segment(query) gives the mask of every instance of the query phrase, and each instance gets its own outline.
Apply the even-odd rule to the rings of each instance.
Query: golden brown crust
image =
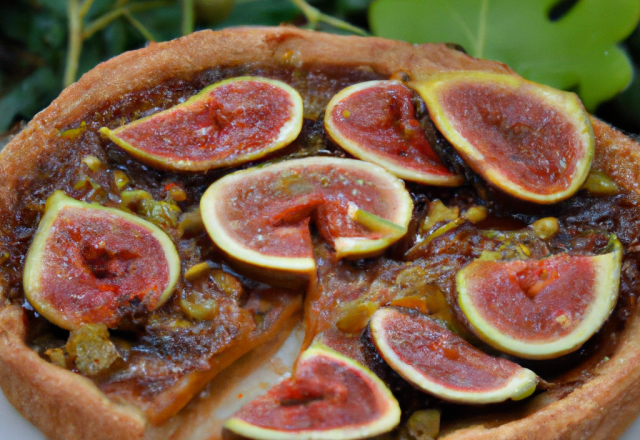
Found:
[[[25,184],[20,176],[27,175],[55,149],[56,130],[77,122],[97,109],[100,103],[131,92],[154,86],[170,78],[186,78],[206,68],[256,63],[280,64],[285,56],[299,65],[320,65],[369,66],[379,73],[389,75],[403,70],[416,79],[437,71],[465,69],[512,72],[502,64],[474,59],[443,45],[414,45],[376,38],[345,37],[281,27],[277,28],[240,28],[216,32],[204,31],[167,43],[154,44],[144,49],[124,54],[98,66],[65,91],[5,148],[0,157],[0,234],[18,203]],[[134,439],[144,437],[146,422],[137,410],[112,403],[88,380],[43,361],[24,344],[24,319],[21,309],[15,306],[4,306],[0,311],[0,385],[11,403],[51,439]],[[493,428],[478,426],[460,429],[443,438],[450,440],[477,439],[615,439],[633,420],[640,410],[640,343],[634,336],[640,332],[638,316],[634,315],[628,322],[616,354],[587,383],[564,398],[534,411],[536,400],[530,404],[532,413],[528,417]],[[595,166],[608,174],[621,186],[640,196],[640,145],[595,119],[594,128],[597,138]]]
[[[137,409],[118,405],[108,400],[91,381],[76,374],[60,368],[42,360],[36,353],[25,346],[24,339],[26,335],[25,322],[22,309],[16,306],[6,306],[0,310],[0,383],[9,402],[48,437],[53,440],[62,439],[116,439],[131,440],[144,438],[145,422]]]

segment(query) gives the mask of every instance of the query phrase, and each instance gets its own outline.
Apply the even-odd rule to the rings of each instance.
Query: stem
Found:
[[[146,39],[150,42],[155,42],[156,40],[148,29],[140,22],[131,15],[129,11],[124,11],[124,15],[130,22],[144,37]]]
[[[79,15],[80,19],[82,19],[86,16],[92,5],[94,0],[84,0],[80,8]]]
[[[182,0],[182,20],[181,29],[182,35],[187,35],[193,32],[195,24],[194,5],[194,0]]]
[[[368,32],[345,21],[339,19],[335,17],[322,13],[320,15],[320,20],[338,29],[344,30],[363,36],[368,36]]]
[[[366,31],[351,24],[345,21],[323,13],[316,8],[307,3],[305,0],[289,0],[299,8],[305,16],[309,24],[309,27],[313,29],[319,22],[323,22],[338,29],[346,30],[346,31],[365,36],[369,34]]]
[[[68,18],[69,34],[67,56],[64,77],[64,86],[66,87],[70,85],[75,81],[77,73],[82,44],[82,28],[80,14],[81,10],[79,5],[78,0],[68,0]]]
[[[152,1],[144,3],[137,3],[127,6],[118,8],[105,14],[87,25],[82,33],[82,38],[87,39],[97,32],[103,29],[107,26],[114,20],[122,16],[126,13],[131,13],[168,5],[171,3],[163,0],[164,1]]]
[[[477,45],[476,50],[476,54],[473,55],[481,59],[483,56],[484,48],[486,36],[486,29],[487,13],[489,4],[489,0],[482,0],[481,8],[479,20]]]
[[[319,22],[320,18],[320,11],[303,0],[289,0],[293,3],[299,8],[305,16],[310,25],[315,26]]]

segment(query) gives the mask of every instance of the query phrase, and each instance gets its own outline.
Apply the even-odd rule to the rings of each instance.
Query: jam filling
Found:
[[[243,343],[249,336],[273,322],[278,312],[299,300],[304,292],[275,291],[230,269],[203,229],[186,221],[195,217],[200,198],[211,182],[239,168],[200,173],[174,173],[148,168],[99,135],[101,126],[114,128],[182,103],[205,87],[223,79],[248,75],[284,80],[302,94],[305,116],[302,133],[291,145],[259,162],[263,163],[319,155],[350,157],[327,137],[322,124],[323,109],[335,93],[354,83],[384,78],[367,68],[310,67],[305,70],[252,65],[211,69],[187,78],[180,78],[106,103],[72,127],[56,127],[61,134],[52,140],[55,145],[46,156],[40,157],[30,176],[24,176],[19,190],[20,208],[0,218],[0,291],[8,302],[23,306],[28,316],[28,345],[50,362],[52,350],[64,348],[69,334],[41,318],[25,300],[22,288],[22,265],[49,196],[57,188],[76,199],[120,208],[123,190],[144,190],[152,197],[146,208],[133,204],[135,213],[161,226],[175,242],[181,259],[183,274],[195,265],[207,261],[211,271],[190,281],[181,278],[171,299],[163,307],[147,315],[130,315],[128,324],[110,334],[120,358],[92,379],[105,391],[135,402],[150,402],[188,374],[212,368],[209,359]],[[636,309],[640,275],[636,250],[640,242],[640,212],[636,195],[623,193],[599,198],[583,191],[556,205],[530,208],[497,199],[487,200],[484,192],[466,185],[459,188],[437,188],[407,183],[415,205],[409,234],[379,258],[354,261],[336,261],[329,245],[313,229],[314,247],[318,268],[318,288],[322,293],[309,308],[316,314],[315,335],[324,334],[326,343],[357,359],[364,359],[357,337],[334,327],[345,315],[347,307],[334,306],[351,302],[389,302],[427,291],[432,301],[439,306],[439,318],[465,337],[465,321],[455,302],[455,273],[485,251],[528,249],[533,259],[565,251],[588,254],[603,250],[608,233],[616,233],[624,248],[619,300],[607,324],[578,351],[552,361],[517,361],[557,387],[548,392],[561,397],[562,391],[588,380],[598,365],[614,353],[626,320]],[[429,202],[437,199],[462,213],[479,206],[488,207],[488,216],[480,222],[459,222],[447,229],[445,220],[426,230],[421,230]],[[539,219],[552,216],[559,220],[560,229],[553,239],[542,241],[523,228]],[[217,313],[208,320],[193,319],[180,302],[206,300],[216,302]],[[495,410],[496,406],[483,410],[442,403],[444,424]],[[83,160],[88,154],[98,159],[103,166],[89,168]],[[122,173],[127,176],[128,183],[121,189]],[[178,198],[175,187],[184,190]],[[525,403],[508,403],[512,408]]]

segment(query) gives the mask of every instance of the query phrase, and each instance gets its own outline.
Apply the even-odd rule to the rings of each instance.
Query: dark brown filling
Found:
[[[627,318],[635,311],[640,279],[636,249],[640,241],[640,217],[636,195],[623,193],[612,197],[595,197],[584,191],[557,205],[541,207],[499,199],[486,203],[471,186],[452,189],[429,187],[407,183],[416,205],[410,234],[379,259],[337,263],[325,243],[316,243],[320,284],[328,299],[338,294],[345,300],[356,300],[363,295],[388,295],[391,301],[398,276],[404,271],[407,289],[440,288],[449,305],[451,322],[463,328],[455,301],[455,272],[484,251],[500,247],[505,241],[479,232],[487,230],[519,230],[541,217],[554,216],[560,220],[560,233],[551,241],[543,244],[528,236],[517,236],[535,252],[568,250],[587,253],[601,250],[604,232],[617,234],[625,248],[619,299],[615,310],[603,329],[577,352],[552,361],[517,361],[558,386],[547,393],[559,397],[590,378],[595,367],[613,354]],[[75,199],[119,207],[122,191],[116,186],[113,171],[123,171],[130,180],[127,189],[147,190],[156,201],[168,201],[171,186],[185,189],[186,200],[170,202],[184,212],[193,211],[207,187],[219,177],[235,170],[227,169],[195,174],[180,174],[154,170],[138,162],[97,132],[102,125],[114,128],[185,101],[206,86],[223,79],[250,74],[283,80],[298,90],[304,98],[305,119],[301,134],[293,144],[265,160],[272,161],[316,155],[349,156],[325,136],[322,121],[323,109],[334,94],[350,84],[382,78],[370,70],[323,67],[318,69],[268,68],[254,65],[207,70],[188,80],[176,80],[106,103],[72,127],[56,127],[62,132],[48,156],[40,158],[31,175],[23,176],[17,189],[20,207],[0,218],[0,284],[10,302],[22,305],[29,313],[28,344],[46,358],[45,351],[64,346],[69,333],[54,327],[36,314],[24,298],[22,287],[23,262],[44,209],[46,198],[59,188]],[[162,226],[176,243],[184,271],[203,261],[239,279],[242,286],[230,294],[212,274],[192,282],[181,280],[170,302],[149,316],[132,315],[124,329],[111,334],[122,358],[95,380],[103,389],[112,391],[122,384],[136,394],[153,398],[189,372],[208,369],[208,359],[238,344],[237,334],[265,325],[264,317],[270,307],[268,294],[260,307],[255,298],[265,286],[234,272],[227,266],[204,231],[183,231],[177,222],[168,221],[159,210],[146,217]],[[455,228],[424,245],[421,233],[415,227],[425,216],[427,202],[438,199],[463,211],[476,204],[489,206],[488,220]],[[445,424],[458,424],[462,412],[471,417],[498,409],[505,415],[496,424],[526,413],[526,402],[495,405],[480,409],[442,404]],[[219,309],[215,318],[198,322],[186,316],[179,302],[195,296],[216,300]],[[335,322],[335,309],[321,304],[317,306],[324,322]],[[97,157],[105,165],[93,171],[80,161],[88,154]],[[109,276],[100,256],[93,258],[98,276]],[[93,184],[77,185],[88,177]],[[427,133],[432,144],[434,133]]]

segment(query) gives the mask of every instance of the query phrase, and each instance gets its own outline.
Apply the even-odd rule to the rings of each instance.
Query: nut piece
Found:
[[[57,191],[47,200],[45,212],[26,259],[23,281],[26,297],[36,310],[54,324],[69,330],[77,329],[84,324],[99,323],[115,329],[123,318],[154,310],[163,305],[169,298],[177,282],[180,272],[180,260],[176,249],[170,238],[158,227],[131,214],[115,209],[79,202],[67,196],[61,191]]]
[[[589,117],[577,96],[525,80],[514,75],[467,71],[469,72],[445,72],[412,84],[426,102],[431,118],[437,127],[472,169],[494,186],[517,198],[543,204],[555,203],[569,197],[579,189],[587,177],[594,153],[594,136]]]
[[[554,217],[546,217],[538,220],[533,223],[532,227],[537,237],[543,240],[548,239],[554,236],[559,230],[559,225],[558,220]]]
[[[71,361],[75,363],[76,368],[83,374],[89,376],[94,376],[106,370],[120,357],[117,352],[115,346],[109,339],[109,333],[107,327],[103,324],[86,324],[71,332],[65,348]]]
[[[303,117],[303,100],[297,91],[281,81],[257,77],[239,77],[222,81],[207,87],[184,103],[113,130],[103,126],[100,132],[129,153],[141,161],[157,168],[180,171],[199,171],[241,164],[258,159],[291,143],[300,133]]]
[[[264,396],[258,398],[246,405],[225,423],[225,428],[244,437],[256,439],[290,440],[299,439],[330,440],[343,440],[369,438],[392,430],[400,422],[400,408],[392,393],[376,375],[360,364],[320,344],[315,344],[300,355],[293,377],[275,386]],[[356,405],[353,396],[359,396]]]

